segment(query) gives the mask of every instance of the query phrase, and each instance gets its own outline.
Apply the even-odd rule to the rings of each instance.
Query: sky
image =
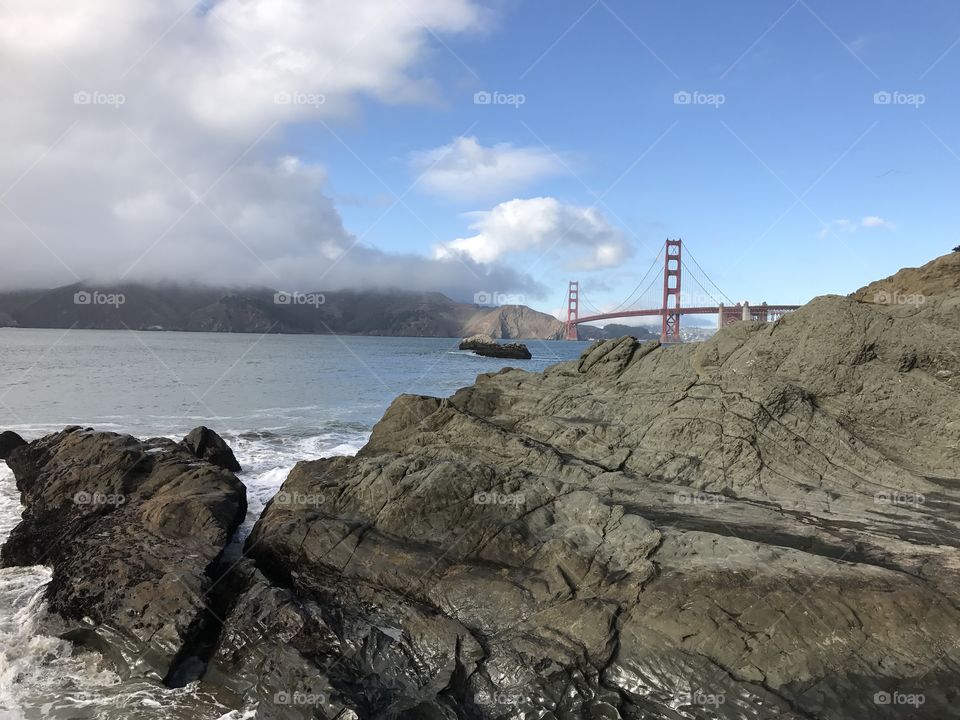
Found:
[[[797,304],[824,293],[846,293],[904,266],[922,264],[960,244],[958,225],[960,5],[950,0],[845,0],[745,0],[741,2],[598,0],[222,0],[213,3],[91,0],[70,7],[56,0],[9,0],[0,6],[0,289],[156,279],[305,291],[376,287],[442,291],[459,300],[518,302],[560,313],[569,280],[579,280],[588,309],[611,310],[655,280],[640,306],[655,305],[657,256],[666,238],[676,238],[717,287],[686,282],[684,304],[707,304],[710,299]]]

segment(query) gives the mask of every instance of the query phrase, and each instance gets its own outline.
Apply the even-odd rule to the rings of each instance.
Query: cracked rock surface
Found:
[[[246,553],[257,565],[242,578],[210,671],[248,680],[237,692],[262,699],[262,717],[577,718],[960,718],[960,394],[960,262],[947,256],[925,274],[938,279],[922,304],[877,304],[861,296],[820,298],[773,324],[734,324],[703,344],[668,347],[627,338],[599,343],[575,360],[536,374],[509,369],[486,376],[447,399],[402,395],[391,406],[358,456],[299,463],[248,538]],[[297,704],[291,696],[324,701]]]

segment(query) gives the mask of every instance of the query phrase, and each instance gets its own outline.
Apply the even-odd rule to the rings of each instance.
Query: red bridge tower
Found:
[[[681,342],[680,330],[681,288],[681,265],[682,239],[673,240],[667,239],[665,249],[662,328],[661,343]]]
[[[577,328],[579,297],[579,281],[570,281],[568,288],[568,315],[565,327],[565,340],[578,340]]]

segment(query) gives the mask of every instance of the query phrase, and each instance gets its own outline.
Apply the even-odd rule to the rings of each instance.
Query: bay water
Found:
[[[532,361],[487,359],[457,349],[459,339],[70,330],[4,329],[0,329],[0,430],[14,430],[29,440],[74,424],[144,437],[163,436],[180,439],[196,425],[208,425],[228,440],[244,470],[238,475],[247,488],[249,513],[239,535],[245,534],[298,460],[354,454],[365,443],[373,426],[397,394],[410,393],[447,397],[478,375],[510,366],[539,371],[556,362],[578,357],[588,343],[528,340]],[[100,655],[43,633],[43,588],[50,578],[49,568],[0,568],[0,720],[74,720],[91,719],[238,720],[255,716],[255,708],[227,708],[218,701],[215,690],[201,682],[173,690],[149,680],[121,679]],[[0,543],[19,521],[21,509],[12,473],[0,462]]]

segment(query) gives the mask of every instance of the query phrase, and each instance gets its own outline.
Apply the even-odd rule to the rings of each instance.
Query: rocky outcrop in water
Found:
[[[527,347],[520,343],[499,344],[488,335],[475,335],[460,341],[459,350],[468,350],[485,357],[512,359],[530,359],[532,355]]]
[[[195,457],[186,448],[164,437],[141,441],[130,436],[73,427],[14,449],[5,460],[15,474],[25,513],[0,552],[3,566],[51,565],[54,574],[45,591],[52,628],[59,634],[104,651],[122,674],[152,675],[171,682],[179,666],[188,660],[193,644],[211,621],[207,596],[215,584],[210,570],[246,513],[245,488],[231,472]]]

